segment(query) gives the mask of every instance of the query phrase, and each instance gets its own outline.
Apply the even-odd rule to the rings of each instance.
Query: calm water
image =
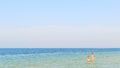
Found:
[[[103,49],[89,48],[91,49],[87,48],[79,48],[81,49],[77,48],[52,48],[40,49],[36,48],[32,49],[21,49],[15,48],[17,49],[0,49],[0,68],[120,68],[120,48]],[[87,64],[87,62],[86,57],[91,55],[91,52],[94,52],[95,54],[95,62],[94,66],[93,64]]]

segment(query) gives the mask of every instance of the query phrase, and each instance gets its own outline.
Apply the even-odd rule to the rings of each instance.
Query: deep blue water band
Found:
[[[9,55],[22,54],[34,54],[47,53],[51,53],[64,52],[75,52],[73,53],[80,52],[107,52],[120,51],[120,48],[0,48],[0,55]]]

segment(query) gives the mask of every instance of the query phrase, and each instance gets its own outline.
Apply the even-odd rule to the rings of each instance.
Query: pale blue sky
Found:
[[[119,47],[120,43],[119,44],[120,38],[119,40],[120,36],[118,34],[120,33],[119,29],[120,25],[120,0],[1,0],[0,3],[0,38],[1,42],[0,43],[1,47],[107,47],[111,44],[111,47]],[[114,38],[114,43],[108,43],[112,41],[113,41]],[[54,39],[52,38],[55,37]],[[50,40],[53,39],[52,41]]]

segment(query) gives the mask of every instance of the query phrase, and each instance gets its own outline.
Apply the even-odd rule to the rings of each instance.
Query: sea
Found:
[[[120,68],[120,48],[0,48],[0,68]],[[94,52],[95,58],[95,62],[93,65],[92,63],[88,64],[87,60],[87,56],[90,56],[91,58],[91,53]]]

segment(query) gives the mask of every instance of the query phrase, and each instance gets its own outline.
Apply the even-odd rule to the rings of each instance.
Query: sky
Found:
[[[0,3],[0,48],[119,48],[120,46],[120,4],[120,0],[1,0]]]

